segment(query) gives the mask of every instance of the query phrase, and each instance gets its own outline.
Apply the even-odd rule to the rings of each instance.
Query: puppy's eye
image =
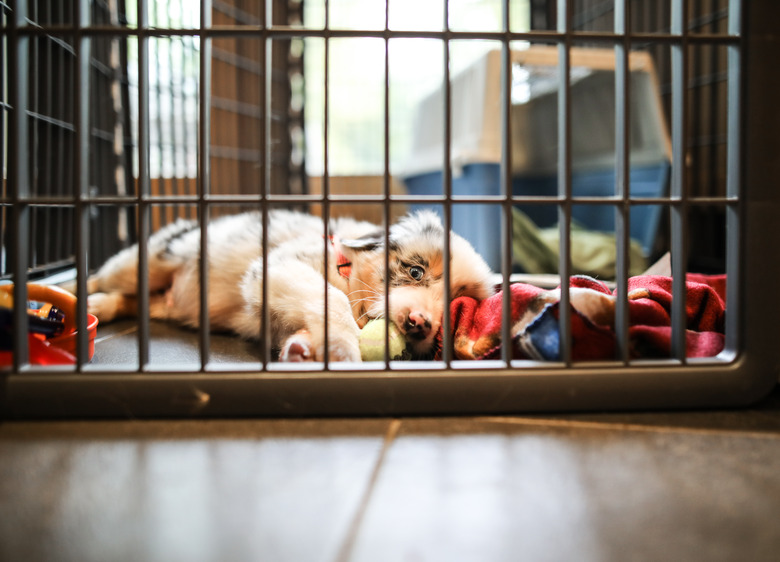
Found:
[[[425,272],[423,268],[418,266],[413,266],[409,268],[409,274],[414,280],[419,281],[423,278]]]

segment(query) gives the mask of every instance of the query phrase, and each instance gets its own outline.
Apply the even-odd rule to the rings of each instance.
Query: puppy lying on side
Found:
[[[334,219],[329,226],[330,239],[326,242],[321,218],[290,211],[273,210],[268,217],[267,279],[272,343],[282,361],[322,361],[327,353],[331,361],[360,361],[359,330],[370,319],[385,316],[385,231],[373,224],[347,219]],[[444,311],[443,257],[444,231],[437,214],[423,211],[403,218],[389,229],[389,316],[408,341],[408,348],[416,358],[432,354]],[[208,225],[209,320],[212,329],[230,331],[250,339],[259,339],[261,333],[263,268],[262,263],[262,217],[254,212],[216,219]],[[199,285],[200,229],[197,222],[180,220],[153,234],[148,240],[150,304],[150,318],[171,320],[196,328],[199,323]],[[137,314],[137,279],[138,253],[135,245],[113,256],[88,282],[88,310],[103,322]],[[467,295],[481,300],[491,294],[490,269],[465,239],[451,233],[451,297]],[[329,334],[327,351],[324,340],[324,307],[325,279],[327,279]],[[328,269],[324,269],[324,252],[327,243]]]

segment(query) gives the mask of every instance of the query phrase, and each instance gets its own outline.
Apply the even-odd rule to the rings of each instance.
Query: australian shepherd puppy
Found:
[[[384,230],[373,224],[345,218],[330,220],[327,238],[321,218],[291,211],[275,210],[268,213],[267,268],[264,280],[261,214],[253,212],[215,219],[208,226],[208,312],[211,329],[232,332],[249,339],[260,339],[263,311],[263,282],[267,283],[267,295],[270,314],[270,336],[281,361],[322,361],[327,353],[330,361],[360,361],[359,331],[370,319],[385,317],[385,255],[387,251],[390,319],[405,337],[413,357],[424,357],[432,354],[445,310],[443,275],[444,230],[436,213],[422,211],[405,217],[390,227],[387,248]],[[195,328],[199,326],[199,272],[201,234],[198,222],[180,220],[153,234],[148,241],[150,318],[170,320]],[[109,259],[88,282],[88,311],[104,322],[137,314],[138,249],[134,245]],[[491,294],[491,270],[466,240],[451,232],[451,297],[467,295],[481,300]],[[328,346],[326,350],[324,334],[326,286],[327,290]]]

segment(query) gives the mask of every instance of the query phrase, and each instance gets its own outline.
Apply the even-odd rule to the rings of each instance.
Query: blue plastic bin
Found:
[[[501,257],[500,225],[502,220],[500,206],[496,204],[455,203],[452,209],[453,230],[468,240],[495,271],[500,269]],[[462,174],[453,178],[453,195],[476,195],[493,196],[501,194],[500,166],[496,164],[470,164],[463,167]],[[667,196],[670,166],[666,161],[653,165],[632,167],[630,175],[630,192],[633,197],[662,197]],[[646,255],[651,255],[658,231],[661,214],[661,205],[637,205],[632,208],[630,219],[630,236],[640,242]],[[614,195],[615,177],[614,170],[590,171],[572,173],[572,197],[594,196],[605,197]],[[590,229],[614,233],[615,205],[577,205],[576,200],[572,212],[575,220]],[[514,195],[556,196],[557,188],[557,176],[523,176],[514,178],[512,186]],[[405,178],[405,184],[410,195],[442,195],[442,172],[431,172]],[[557,222],[557,208],[553,205],[521,205],[520,209],[540,227],[554,226]],[[441,205],[414,204],[411,209],[430,208],[441,214]]]

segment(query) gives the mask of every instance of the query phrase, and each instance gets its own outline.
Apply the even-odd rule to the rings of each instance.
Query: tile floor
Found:
[[[686,560],[780,560],[780,387],[765,400],[745,410],[449,418],[9,422],[0,423],[0,561],[347,561]],[[103,341],[120,349],[124,330],[119,326]],[[236,352],[236,341],[216,339],[228,358]],[[179,352],[190,361],[192,348],[178,346]],[[161,337],[157,354],[170,356]],[[125,346],[126,359],[134,357],[132,346]]]

